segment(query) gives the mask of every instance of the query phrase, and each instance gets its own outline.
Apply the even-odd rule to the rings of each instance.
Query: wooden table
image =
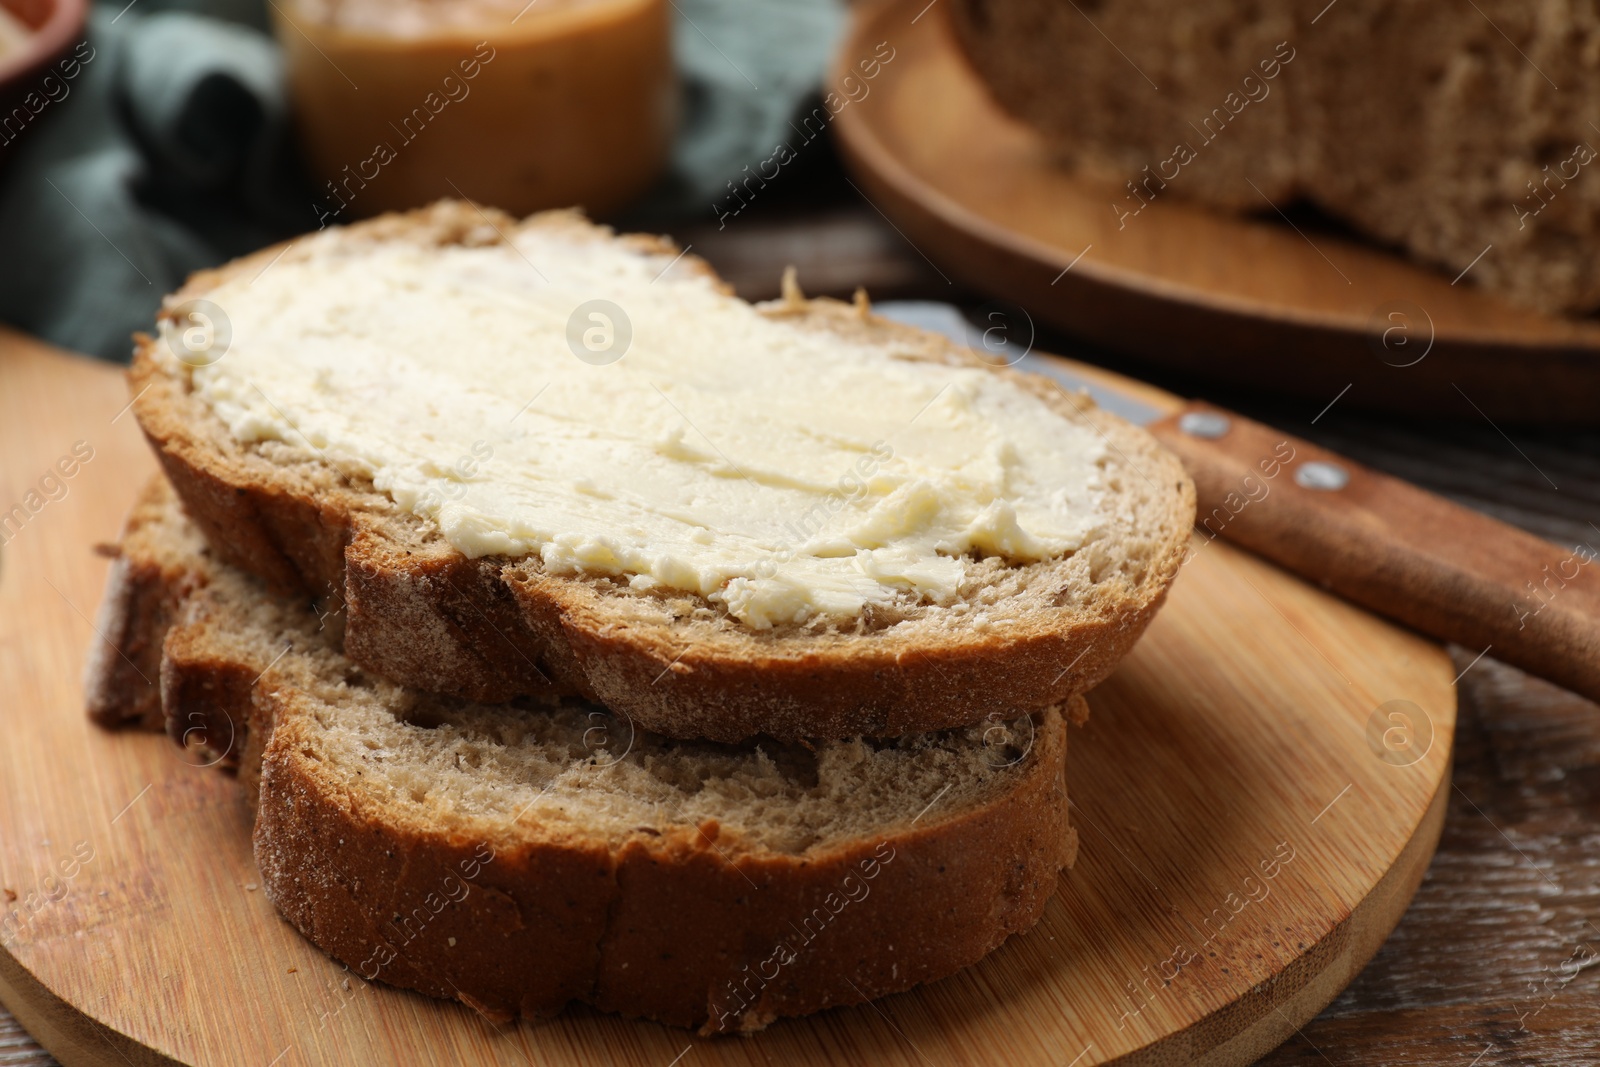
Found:
[[[1467,650],[1457,650],[1461,701],[1454,792],[1444,836],[1429,874],[1400,927],[1355,983],[1298,1036],[1263,1061],[1266,1065],[1357,1064],[1575,1067],[1600,1063],[1600,707]],[[1492,427],[1467,407],[1460,422],[1434,423],[1367,415],[1338,402],[1324,414],[1304,401],[1217,388],[1125,359],[1105,356],[1042,330],[1035,346],[1094,362],[1226,405],[1562,543],[1599,542],[1600,430],[1554,432],[1533,427]],[[725,227],[664,224],[713,262],[750,299],[774,296],[783,264],[796,263],[807,292],[843,294],[862,283],[877,297],[940,299],[975,306],[985,302],[947,282],[822,160],[786,178],[794,182]],[[0,1008],[0,1067],[44,1067],[54,1062]]]

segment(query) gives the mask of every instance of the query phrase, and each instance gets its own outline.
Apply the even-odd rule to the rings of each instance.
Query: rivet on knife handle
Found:
[[[1272,428],[1198,402],[1149,426],[1150,431],[1182,458],[1196,484],[1199,504],[1196,527],[1203,536],[1223,537],[1353,601],[1431,635],[1481,651],[1600,701],[1600,550],[1593,542],[1566,549]]]

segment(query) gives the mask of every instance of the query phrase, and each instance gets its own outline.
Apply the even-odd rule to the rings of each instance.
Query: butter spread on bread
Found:
[[[1037,395],[981,366],[951,366],[900,357],[891,345],[816,334],[759,311],[700,273],[671,274],[646,257],[624,256],[560,230],[527,229],[505,244],[428,248],[406,243],[354,244],[331,232],[259,275],[232,278],[208,296],[230,320],[225,351],[199,350],[192,384],[242,442],[306,443],[347,474],[366,478],[469,557],[538,555],[548,573],[629,576],[635,589],[662,587],[698,594],[755,629],[803,621],[815,614],[850,618],[905,594],[935,605],[951,601],[973,556],[1026,564],[1072,553],[1098,531],[1107,444],[1092,424],[1064,419]]]

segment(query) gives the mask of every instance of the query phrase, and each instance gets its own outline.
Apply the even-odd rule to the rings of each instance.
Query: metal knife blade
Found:
[[[1137,425],[1146,425],[1161,417],[1164,413],[1153,406],[1104,385],[1081,377],[1056,360],[1037,355],[1029,351],[1010,364],[1020,370],[1046,376],[1073,390],[1087,391],[1099,406]],[[874,313],[888,319],[941,334],[986,354],[990,354],[980,342],[984,332],[970,322],[954,305],[932,301],[891,301],[872,305]]]

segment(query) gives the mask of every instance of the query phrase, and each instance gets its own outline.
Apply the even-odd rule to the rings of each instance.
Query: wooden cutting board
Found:
[[[186,763],[162,736],[102,731],[85,721],[79,681],[107,566],[91,546],[113,538],[140,483],[156,469],[131,418],[118,372],[0,332],[0,509],[39,504],[20,530],[6,530],[0,577],[0,1000],[68,1067],[176,1062],[267,1067],[358,1062],[570,1065],[835,1064],[1244,1064],[1282,1041],[1347,985],[1396,924],[1426,870],[1444,819],[1456,708],[1451,664],[1441,650],[1221,543],[1197,541],[1167,606],[1124,666],[1091,697],[1093,719],[1074,735],[1069,781],[1083,849],[1039,926],[959,976],[869,1005],[779,1023],[754,1038],[701,1039],[681,1030],[580,1011],[498,1028],[465,1008],[362,982],[302,940],[257,889],[246,811],[230,778]],[[1150,402],[1174,405],[1172,396],[1120,380]],[[46,476],[76,450],[71,478]]]
[[[1058,328],[1113,350],[1254,388],[1303,393],[1309,418],[1348,387],[1341,403],[1419,415],[1593,425],[1600,420],[1600,320],[1547,317],[1514,305],[1376,245],[1334,232],[1297,232],[1264,203],[1260,216],[1241,217],[1159,197],[1123,226],[1113,209],[1127,194],[1121,183],[1076,176],[1055,165],[1039,137],[994,104],[960,52],[940,5],[923,0],[884,0],[857,6],[853,28],[838,53],[831,85],[851,90],[831,125],[861,191],[942,272]],[[859,64],[892,52],[868,81]]]

